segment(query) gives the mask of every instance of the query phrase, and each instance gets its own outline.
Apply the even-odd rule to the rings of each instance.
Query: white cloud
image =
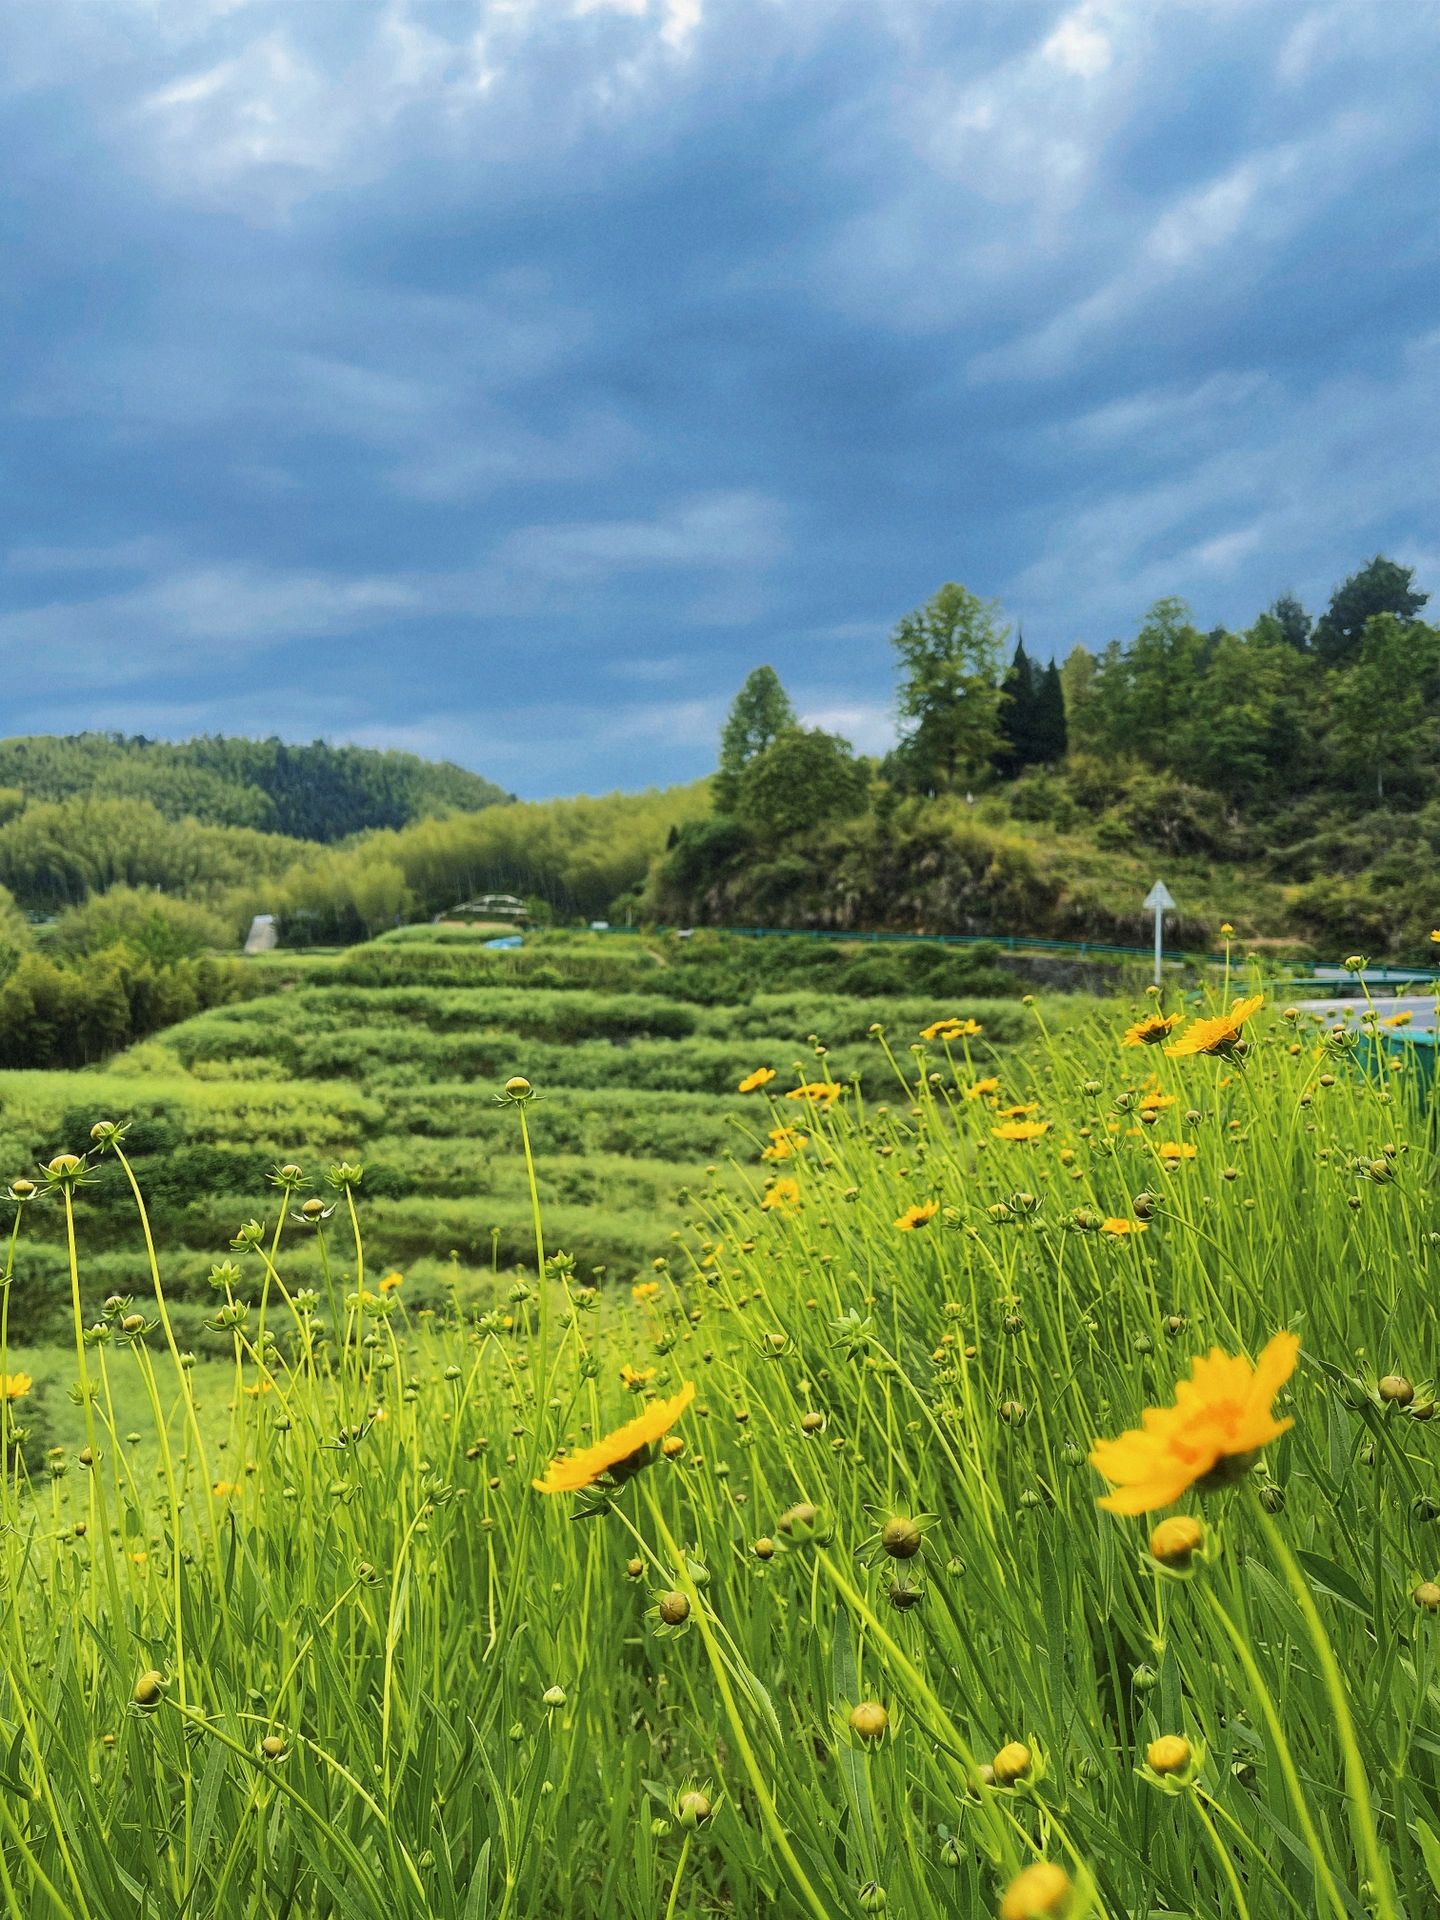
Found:
[[[1273,191],[1294,172],[1300,157],[1295,149],[1282,148],[1268,156],[1250,156],[1229,172],[1169,206],[1152,227],[1145,242],[1149,255],[1164,268],[1184,268],[1239,235],[1261,191]]]
[[[226,668],[290,639],[341,635],[415,613],[424,603],[418,588],[410,582],[386,577],[347,577],[238,564],[186,567],[160,574],[136,588],[86,599],[57,599],[0,613],[0,659],[46,686],[79,678],[97,685],[119,685],[214,664]]]
[[[1091,477],[1070,501],[1051,500],[1039,555],[1002,586],[1003,598],[1028,626],[1097,643],[1132,628],[1148,604],[1165,594],[1193,596],[1199,624],[1249,621],[1264,599],[1292,586],[1313,604],[1322,604],[1339,577],[1383,544],[1419,569],[1422,588],[1440,588],[1440,575],[1425,572],[1425,503],[1440,495],[1440,452],[1428,427],[1440,406],[1440,356],[1420,338],[1389,377],[1335,377],[1298,396],[1272,381],[1247,393],[1243,377],[1235,384],[1228,407],[1217,404],[1210,432],[1156,472],[1156,444],[1167,444],[1142,405],[1135,411],[1133,446],[1140,473],[1104,484]],[[1109,471],[1124,476],[1123,443],[1115,440]],[[1257,566],[1264,584],[1254,599]]]
[[[878,756],[888,752],[896,742],[896,725],[893,707],[887,703],[854,700],[804,705],[799,715],[802,726],[817,727],[846,738],[859,753]]]
[[[676,52],[684,52],[700,27],[703,15],[703,0],[662,0],[660,37],[665,46]]]
[[[1031,330],[976,355],[968,365],[971,381],[1050,378],[1072,371],[1088,354],[1115,345],[1135,326],[1159,326],[1168,305],[1179,301],[1188,320],[1197,297],[1208,303],[1239,301],[1283,241],[1317,216],[1337,191],[1356,191],[1364,176],[1382,167],[1392,155],[1401,131],[1373,113],[1346,109],[1302,139],[1277,143],[1245,156],[1201,186],[1184,191],[1163,208],[1117,266],[1106,260],[1107,274],[1100,284]]]
[[[486,162],[509,160],[542,119],[551,152],[582,127],[641,111],[663,95],[676,68],[692,54],[703,27],[703,0],[458,0],[445,9],[421,0],[308,0],[300,9],[283,0],[237,0],[237,4],[192,5],[168,31],[132,26],[146,40],[147,66],[164,72],[118,114],[142,165],[176,198],[224,203],[254,220],[285,219],[314,192],[376,180],[423,144],[449,148],[461,160],[476,140]]]
[[[542,702],[490,702],[483,710],[428,711],[405,723],[333,719],[326,736],[364,745],[401,747],[425,756],[455,760],[527,795],[608,790],[617,785],[630,789],[695,777],[696,765],[709,768],[727,707],[723,701],[700,698],[679,701],[603,704],[557,699]]]
[[[761,605],[758,580],[784,550],[781,508],[763,495],[740,493],[695,496],[649,518],[532,524],[502,539],[493,554],[459,568],[348,574],[246,563],[179,560],[164,546],[135,542],[108,549],[21,549],[11,569],[12,597],[22,601],[0,614],[0,663],[23,667],[40,687],[80,678],[108,687],[161,675],[228,669],[293,640],[323,640],[405,622],[521,616],[561,621],[608,583],[613,593],[625,581],[670,576],[689,597],[676,609],[676,627],[745,624]],[[85,591],[87,575],[102,571],[137,571],[148,574],[134,585],[99,594]],[[632,711],[660,714],[676,739],[685,737],[687,703],[647,704]],[[50,575],[65,580],[71,591],[28,603],[27,581]],[[677,677],[653,661],[620,675],[640,680]],[[570,641],[562,626],[552,651],[562,658]],[[704,583],[718,573],[723,581],[709,594]]]
[[[1206,539],[1191,550],[1190,557],[1193,565],[1201,571],[1224,575],[1233,572],[1240,562],[1252,555],[1260,548],[1263,536],[1263,527],[1257,523]]]
[[[1111,64],[1113,53],[1111,41],[1099,23],[1097,7],[1085,4],[1066,14],[1041,46],[1041,56],[1074,77],[1084,79],[1093,78],[1105,72]]]
[[[1161,441],[1178,456],[1197,444],[1208,444],[1216,422],[1238,417],[1240,409],[1258,401],[1267,384],[1267,376],[1257,369],[1219,372],[1198,381],[1142,390],[1105,403],[1074,418],[1056,423],[1052,435],[1056,448],[1081,446],[1094,452]]]
[[[138,102],[137,119],[154,133],[158,154],[173,177],[184,176],[189,193],[213,188],[242,177],[265,178],[270,202],[284,207],[301,191],[304,176],[320,177],[333,170],[352,146],[358,128],[332,80],[309,64],[282,29],[262,35],[239,54],[165,83]]]
[[[765,568],[778,559],[787,544],[780,503],[759,493],[742,491],[697,496],[648,519],[608,519],[524,527],[507,537],[497,557],[502,568],[518,579],[568,581],[599,579],[628,572],[727,567]]]

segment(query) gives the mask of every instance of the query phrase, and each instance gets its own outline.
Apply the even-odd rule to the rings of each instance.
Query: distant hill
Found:
[[[316,842],[333,842],[370,829],[402,827],[420,819],[453,811],[473,812],[514,798],[497,785],[450,762],[430,762],[410,753],[317,743],[297,747],[273,738],[261,741],[215,736],[179,743],[116,734],[88,733],[75,735],[13,737],[0,742],[0,812],[12,814],[33,801],[62,801],[78,796],[144,799],[172,821],[192,818],[206,825],[244,827]]]

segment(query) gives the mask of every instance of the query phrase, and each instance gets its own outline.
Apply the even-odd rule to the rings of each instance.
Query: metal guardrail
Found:
[[[991,946],[1006,952],[1057,952],[1079,956],[1137,958],[1149,964],[1153,961],[1153,948],[1086,941],[1069,941],[1036,936],[996,935],[913,934],[878,931],[857,931],[725,926],[679,929],[660,924],[652,930],[659,934],[675,932],[708,932],[744,938],[781,938],[794,940],[833,941],[861,944],[926,944],[964,947]],[[1178,949],[1167,949],[1166,959],[1193,964],[1224,964],[1224,954],[1195,955]],[[632,927],[609,926],[590,930],[614,933],[636,932]]]
[[[1007,952],[1052,951],[1087,956],[1138,958],[1147,962],[1153,961],[1152,948],[1086,941],[1067,941],[1036,936],[913,934],[870,931],[858,932],[733,927],[714,930],[742,937],[778,937],[883,944],[921,943],[954,946],[992,946]],[[1167,957],[1182,962],[1223,962],[1224,955],[1196,956],[1173,948]]]
[[[1005,952],[1054,952],[1068,955],[1131,958],[1153,963],[1153,947],[1085,941],[1070,941],[1049,937],[988,934],[964,935],[725,926],[679,929],[662,924],[653,928],[654,933],[707,932],[745,938],[776,938],[868,944],[928,944],[964,947],[991,946]],[[1411,983],[1440,988],[1440,969],[1420,967],[1409,969],[1379,967],[1366,970],[1365,978],[1373,984]],[[1284,979],[1275,988],[1334,985],[1357,979],[1344,969],[1317,967],[1308,976]],[[1196,954],[1185,950],[1166,948],[1165,959],[1192,965],[1225,965],[1225,953]],[[635,933],[634,927],[591,927],[592,932]]]

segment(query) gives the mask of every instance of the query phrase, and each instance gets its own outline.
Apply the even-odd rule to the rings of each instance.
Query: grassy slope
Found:
[[[87,1075],[14,1072],[0,1076],[0,1167],[19,1171],[63,1148],[79,1149],[97,1117],[125,1120],[186,1338],[202,1354],[216,1343],[201,1323],[211,1300],[204,1278],[247,1218],[276,1219],[275,1165],[299,1158],[320,1194],[328,1164],[359,1159],[372,1260],[405,1266],[416,1298],[438,1298],[451,1277],[534,1262],[530,1201],[515,1116],[495,1099],[509,1074],[524,1072],[541,1093],[530,1114],[549,1248],[569,1251],[583,1275],[598,1267],[627,1280],[669,1248],[679,1189],[731,1153],[752,1162],[760,1144],[758,1112],[734,1091],[752,1067],[773,1066],[785,1085],[826,1072],[844,1078],[860,1070],[872,1094],[883,1095],[869,1028],[883,1024],[902,1050],[935,1014],[964,1009],[984,1021],[986,1054],[1022,1039],[1032,1019],[1017,1001],[859,995],[809,988],[703,1000],[736,975],[667,960],[664,949],[639,937],[551,936],[504,957],[409,929],[407,937],[333,955],[267,956],[259,970],[271,992],[194,1018]],[[92,1291],[144,1291],[139,1227],[117,1166],[107,1160],[76,1204]],[[16,1325],[31,1330],[63,1323],[67,1296],[59,1214],[41,1207],[29,1215],[15,1298]],[[292,1261],[303,1283],[319,1284],[319,1245],[302,1228]],[[1077,998],[1046,1003],[1060,1025],[1075,1019],[1086,1003]],[[338,1218],[325,1231],[342,1268],[350,1258]],[[806,1034],[832,1049],[821,1065]]]

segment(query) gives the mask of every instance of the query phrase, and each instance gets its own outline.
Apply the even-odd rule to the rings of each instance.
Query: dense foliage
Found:
[[[5,890],[0,887],[0,1064],[6,1067],[71,1068],[92,1065],[135,1040],[255,988],[263,981],[210,951],[228,938],[224,921],[202,907],[148,890],[117,886],[61,913],[52,924],[35,930]]]
[[[457,765],[428,761],[408,753],[315,743],[298,747],[281,741],[207,737],[181,743],[96,733],[71,736],[34,736],[0,740],[0,788],[17,790],[29,800],[63,801],[79,795],[144,799],[170,820],[194,819],[205,824],[250,827],[324,843],[376,827],[399,827],[428,814],[485,807],[507,799],[502,789]]]
[[[243,977],[235,961],[207,957],[154,960],[122,939],[74,959],[53,960],[41,953],[24,953],[0,984],[0,1066],[80,1068],[102,1060],[134,1040],[227,1000],[244,989]]]
[[[646,901],[658,916],[703,922],[1027,933],[1134,941],[1144,884],[1131,893],[1126,856],[1159,861],[1186,885],[1181,940],[1198,938],[1213,901],[1224,918],[1243,900],[1254,933],[1295,938],[1331,952],[1342,942],[1419,958],[1434,920],[1428,877],[1440,846],[1440,628],[1427,624],[1411,570],[1379,556],[1339,586],[1318,622],[1287,594],[1241,632],[1199,630],[1179,600],[1158,601],[1133,639],[1038,668],[1019,641],[1005,666],[1009,635],[995,606],[951,583],[897,625],[899,745],[878,765],[856,760],[846,742],[796,726],[778,681],[762,687],[769,736],[735,720],[758,699],[752,675],[724,737],[725,772],[711,817],[683,827],[652,877]]]
[[[705,814],[708,802],[704,784],[693,787],[509,805],[415,823],[397,831],[369,835],[343,848],[301,850],[286,871],[235,896],[242,911],[269,911],[280,915],[288,941],[342,941],[360,939],[400,920],[443,915],[448,908],[490,891],[531,897],[538,910],[564,918],[605,917],[636,893],[670,833]]]
[[[0,880],[26,908],[52,912],[115,886],[146,887],[212,901],[267,874],[278,874],[299,859],[319,854],[304,843],[254,829],[168,820],[155,804],[145,799],[80,794],[61,801],[32,803],[0,827]]]

